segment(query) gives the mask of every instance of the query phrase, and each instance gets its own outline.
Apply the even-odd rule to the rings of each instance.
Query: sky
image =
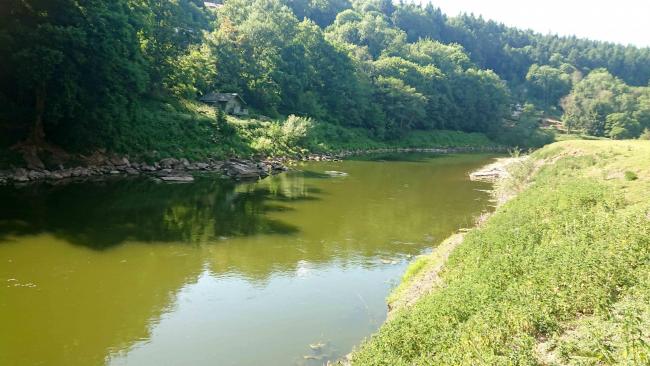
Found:
[[[650,47],[650,0],[414,0],[415,4],[430,2],[449,16],[455,16],[462,12],[472,13],[503,23],[507,25],[525,29],[531,29],[544,34],[575,35],[585,38],[646,47]]]

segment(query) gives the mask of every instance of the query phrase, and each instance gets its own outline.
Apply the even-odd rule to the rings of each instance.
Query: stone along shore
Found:
[[[125,176],[148,175],[164,181],[188,182],[193,180],[192,173],[199,172],[207,172],[220,173],[225,176],[235,179],[256,179],[286,171],[287,168],[280,159],[251,160],[249,159],[209,160],[202,162],[191,162],[186,159],[167,158],[154,163],[145,163],[131,162],[125,157],[104,158],[101,162],[68,168],[61,166],[55,170],[18,168],[10,170],[0,171],[0,184],[17,183],[26,183],[40,181],[52,181],[71,180],[89,178],[98,178],[110,176]]]

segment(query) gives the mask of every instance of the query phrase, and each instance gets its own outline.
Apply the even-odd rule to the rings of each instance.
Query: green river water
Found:
[[[320,365],[343,356],[379,328],[386,315],[386,297],[414,256],[424,253],[459,228],[471,226],[475,216],[489,208],[488,184],[468,181],[467,173],[490,161],[489,155],[471,154],[445,155],[402,154],[369,156],[340,162],[300,163],[292,171],[256,182],[238,184],[206,174],[190,184],[165,184],[142,178],[53,185],[43,184],[20,187],[0,187],[0,365],[138,365]],[[348,176],[329,176],[325,171],[342,171]]]

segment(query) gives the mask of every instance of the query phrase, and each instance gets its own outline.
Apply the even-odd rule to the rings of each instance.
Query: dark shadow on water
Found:
[[[296,201],[317,199],[310,190],[291,187],[293,180],[284,180],[279,184],[290,185],[284,189],[272,189],[272,185],[243,184],[238,186],[235,182],[207,177],[201,177],[191,184],[172,184],[156,183],[148,179],[128,179],[107,182],[79,183],[56,186],[43,184],[23,187],[0,187],[0,241],[12,235],[30,235],[44,233],[51,233],[74,244],[101,250],[118,245],[128,240],[152,243],[161,242],[183,242],[196,244],[225,237],[271,234],[289,235],[298,232],[299,227],[267,217],[266,213],[292,210],[285,203]]]
[[[332,176],[321,172],[319,172],[308,170],[301,170],[303,171],[298,171],[292,174],[299,175],[300,175],[305,178],[316,179],[327,179],[332,178]]]

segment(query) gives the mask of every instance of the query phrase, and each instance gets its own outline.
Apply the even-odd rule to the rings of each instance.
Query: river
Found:
[[[380,327],[386,316],[386,297],[414,256],[424,253],[459,228],[471,226],[475,216],[489,208],[488,184],[468,181],[467,173],[489,162],[489,155],[475,154],[438,155],[402,154],[369,156],[337,162],[300,163],[291,171],[253,183],[236,183],[205,174],[189,184],[163,184],[148,178],[118,178],[105,181],[17,187],[0,187],[0,365],[145,365],[318,365],[344,356]]]

